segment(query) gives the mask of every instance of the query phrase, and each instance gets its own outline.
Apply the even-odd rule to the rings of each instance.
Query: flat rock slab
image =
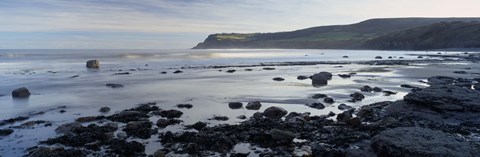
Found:
[[[372,138],[371,146],[374,149],[378,156],[401,157],[407,156],[414,157],[445,157],[449,156],[462,157],[471,157],[480,156],[480,153],[474,149],[470,143],[461,139],[445,133],[441,131],[437,131],[429,129],[417,127],[402,127],[384,131]]]
[[[480,101],[477,100],[480,98],[480,91],[451,85],[441,85],[437,86],[432,86],[418,91],[412,92],[406,95],[404,99],[407,103],[430,108],[436,111],[457,111],[480,112]]]

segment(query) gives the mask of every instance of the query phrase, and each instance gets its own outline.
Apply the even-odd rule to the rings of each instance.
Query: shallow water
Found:
[[[0,97],[0,119],[5,119],[40,111],[50,110],[43,114],[32,116],[30,120],[45,120],[53,122],[53,127],[36,127],[36,129],[15,129],[14,134],[1,138],[0,156],[20,156],[26,148],[33,146],[39,141],[55,136],[54,129],[60,124],[73,121],[78,117],[99,115],[98,108],[105,106],[113,108],[107,115],[132,107],[139,103],[156,102],[161,109],[174,109],[176,104],[185,103],[193,104],[193,109],[180,109],[184,114],[181,119],[187,124],[192,124],[198,121],[208,121],[211,125],[242,122],[235,116],[244,115],[248,117],[257,111],[243,109],[233,110],[228,108],[228,102],[237,101],[241,102],[262,101],[260,112],[270,106],[280,106],[291,112],[310,112],[314,115],[326,114],[332,111],[338,113],[337,104],[344,103],[356,107],[380,101],[392,101],[401,99],[410,89],[400,88],[399,84],[426,85],[418,82],[423,76],[403,72],[407,67],[414,68],[416,66],[374,66],[353,64],[341,65],[287,66],[275,67],[275,70],[264,70],[260,67],[252,67],[253,71],[246,71],[242,68],[210,69],[182,69],[183,73],[173,74],[172,72],[185,66],[231,65],[254,64],[269,62],[302,61],[354,61],[371,60],[376,56],[393,56],[408,59],[418,59],[408,54],[423,54],[427,52],[396,51],[314,50],[0,50],[0,94],[5,95]],[[366,97],[363,101],[355,103],[348,102],[350,93],[357,92],[363,84],[399,92],[397,95],[385,96],[380,93],[364,93]],[[331,72],[335,75],[328,85],[318,88],[312,87],[309,80],[296,80],[297,75],[311,75],[321,71]],[[335,104],[327,104],[324,110],[311,109],[303,104],[319,101],[309,97],[316,93],[326,94],[335,99]],[[26,86],[32,94],[28,99],[14,99],[9,95],[13,89]],[[343,79],[336,75],[373,67],[384,68],[387,72],[360,72],[351,78]],[[102,68],[95,70],[85,68],[85,62],[90,59],[99,59]],[[160,148],[159,143],[149,143],[147,147],[147,155]],[[229,116],[229,121],[209,121],[214,115]],[[126,87],[112,89],[105,86],[106,83],[120,83]],[[172,130],[179,130],[180,126],[171,126],[159,131]],[[273,77],[282,77],[286,80],[281,82],[272,81]],[[65,106],[66,113],[59,113],[58,106]],[[114,75],[114,73],[129,72],[129,75]],[[229,69],[236,69],[236,73],[225,73]],[[346,54],[350,58],[341,58]],[[161,74],[164,70],[168,74]]]

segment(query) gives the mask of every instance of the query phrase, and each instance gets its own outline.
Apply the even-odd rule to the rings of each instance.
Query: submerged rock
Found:
[[[0,136],[6,136],[11,134],[15,131],[12,129],[0,129]]]
[[[97,60],[90,60],[86,62],[86,67],[89,68],[99,68],[100,64],[101,63]]]
[[[365,97],[364,95],[358,92],[356,92],[350,95],[351,99],[352,97],[351,101],[354,102],[358,101],[362,101]]]
[[[349,110],[353,108],[354,107],[349,106],[345,104],[340,104],[338,107],[339,110]]]
[[[318,102],[314,103],[311,103],[306,105],[312,108],[319,109],[324,109],[325,108],[324,104]]]
[[[177,104],[176,106],[179,108],[185,108],[189,109],[193,107],[193,105],[191,104]]]
[[[367,85],[366,85],[362,87],[361,86],[360,91],[365,92],[372,92],[373,90],[373,88]]]
[[[121,84],[111,83],[107,83],[106,86],[112,88],[121,88],[125,86]]]
[[[99,110],[99,112],[106,113],[110,111],[111,109],[108,107],[101,107]]]
[[[232,102],[228,103],[229,108],[232,109],[239,109],[243,107],[243,104],[240,102]]]
[[[339,77],[344,78],[349,78],[352,76],[349,74],[338,74]]]
[[[12,97],[15,98],[28,98],[31,94],[27,88],[25,87],[20,87],[22,88],[18,88],[12,91]]]
[[[310,78],[308,76],[300,75],[296,77],[298,78],[296,79],[300,80],[304,80]]]
[[[379,156],[404,157],[402,156],[442,156],[469,157],[480,156],[479,152],[471,147],[469,143],[463,140],[443,132],[424,128],[414,127],[402,127],[384,131],[372,138],[372,147]]]
[[[260,102],[258,101],[254,101],[252,102],[248,102],[248,103],[245,108],[249,110],[259,110],[261,107],[262,106]]]
[[[284,81],[285,79],[280,77],[276,77],[271,80],[278,81]]]
[[[325,75],[319,74],[313,74],[315,75],[311,76],[312,84],[315,87],[324,86],[328,84],[328,79]]]

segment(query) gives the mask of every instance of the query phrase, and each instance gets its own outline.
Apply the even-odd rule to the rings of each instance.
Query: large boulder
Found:
[[[328,84],[328,79],[325,75],[321,74],[314,74],[312,77],[311,75],[312,85],[315,87],[323,86]]]
[[[251,101],[253,102],[248,102],[248,103],[245,108],[249,110],[259,110],[261,107],[262,106],[260,102],[258,101]]]
[[[474,149],[472,145],[468,142],[443,132],[424,128],[414,127],[402,127],[384,131],[372,138],[371,146],[377,154],[378,156],[401,157],[407,156],[418,157],[447,157],[451,156],[460,157],[471,157],[480,156],[480,153]]]
[[[90,60],[86,62],[86,67],[89,68],[99,68],[100,64],[101,63],[97,60]]]
[[[318,74],[323,75],[329,80],[332,79],[332,75],[333,77],[332,73],[323,71],[323,72],[318,73]]]
[[[289,112],[284,109],[280,107],[273,106],[268,108],[263,112],[263,114],[264,116],[270,118],[275,119],[279,119],[286,115]]]
[[[429,108],[436,111],[459,111],[480,112],[480,101],[477,99],[480,98],[480,91],[462,87],[451,85],[436,85],[438,86],[433,86],[420,90],[415,91],[408,94],[403,99],[408,103]]]
[[[29,91],[26,87],[20,87],[22,88],[18,88],[12,91],[12,97],[17,98],[26,98],[30,96],[31,95]]]

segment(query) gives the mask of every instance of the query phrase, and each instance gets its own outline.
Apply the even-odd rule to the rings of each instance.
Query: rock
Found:
[[[305,145],[300,148],[295,148],[295,149],[292,154],[293,156],[294,157],[313,157],[312,150],[310,146]]]
[[[418,88],[420,87],[416,87],[411,85],[406,84],[402,84],[401,86],[400,84],[400,87],[405,88]]]
[[[365,97],[364,95],[358,92],[356,92],[350,95],[351,99],[352,97],[351,101],[354,102],[358,101],[362,101]]]
[[[284,81],[285,79],[280,77],[276,77],[271,80],[278,81]]]
[[[112,88],[121,88],[125,86],[121,84],[110,83],[107,83],[106,86]]]
[[[268,118],[277,119],[279,119],[286,115],[289,112],[284,109],[280,107],[272,106],[268,108],[263,112],[263,115]]]
[[[15,98],[28,98],[31,94],[27,88],[25,87],[20,87],[22,88],[18,88],[12,91],[12,97]]]
[[[339,77],[344,78],[349,78],[352,76],[349,74],[338,74]]]
[[[267,67],[263,68],[263,70],[275,70],[275,68],[270,67]]]
[[[342,58],[349,58],[349,56],[342,56]]]
[[[236,70],[232,69],[225,71],[228,73],[232,73],[236,72]]]
[[[162,110],[164,111],[160,111],[160,115],[161,117],[165,117],[170,119],[174,118],[178,118],[182,116],[183,114],[183,112],[176,110]]]
[[[99,112],[106,113],[110,111],[111,109],[108,107],[101,107],[99,110]]]
[[[124,131],[119,131],[117,134],[117,138],[122,139],[122,140],[128,138],[128,137],[127,133],[123,132]]]
[[[174,119],[166,119],[160,118],[162,119],[157,120],[156,125],[160,128],[164,128],[170,125],[178,124],[182,122],[182,120]]]
[[[209,119],[210,120],[225,121],[227,121],[229,118],[225,116],[219,116],[215,115],[214,117]]]
[[[107,118],[104,116],[88,116],[86,117],[80,117],[75,120],[76,122],[83,123],[96,121],[101,120]]]
[[[153,132],[151,128],[153,124],[149,121],[130,121],[132,122],[128,122],[124,130],[129,136],[137,137],[142,139],[146,139],[150,138],[150,137]]]
[[[424,57],[422,56],[418,56],[419,57],[416,57],[420,59]]]
[[[232,153],[231,152],[230,157],[248,157],[250,153],[251,152],[246,152],[248,153]]]
[[[185,108],[189,109],[193,107],[193,105],[191,104],[177,104],[176,106],[179,108]]]
[[[454,83],[455,79],[451,77],[441,76],[433,76],[435,77],[431,77],[426,80],[428,80],[428,84],[431,85],[449,85]]]
[[[360,117],[356,117],[352,118],[346,121],[347,124],[354,127],[360,126],[362,122]]]
[[[337,121],[342,122],[346,122],[352,118],[352,114],[353,110],[347,110],[349,111],[345,111],[337,115]]]
[[[332,99],[334,98],[329,97],[325,97],[324,100],[325,103],[331,103],[329,104],[336,102]]]
[[[128,75],[132,73],[129,72],[123,72],[119,73],[115,73],[112,75]]]
[[[477,98],[480,98],[480,91],[451,85],[439,85],[437,86],[431,86],[427,88],[417,91],[412,92],[406,95],[403,99],[408,103],[426,107],[436,111],[459,111],[480,112],[480,103]]]
[[[295,137],[295,134],[289,131],[284,131],[277,129],[273,129],[271,130],[270,130],[269,134],[271,135],[274,140],[283,142],[287,143],[291,143]]]
[[[452,73],[461,74],[469,74],[465,71],[455,71]]]
[[[384,95],[387,96],[393,95],[397,94],[397,92],[389,91],[385,91],[387,90],[383,91]]]
[[[73,123],[69,123],[63,124],[56,128],[55,131],[58,134],[73,134],[73,130],[75,130],[83,127],[82,126],[80,123],[76,122],[71,122]]]
[[[328,114],[329,117],[332,117],[336,115],[334,112],[330,111]]]
[[[332,79],[333,76],[332,73],[323,71],[323,72],[318,73],[318,74],[323,75],[329,80]]]
[[[245,115],[240,115],[235,118],[239,119],[242,119],[243,120],[247,118]]]
[[[228,105],[230,109],[239,109],[243,107],[243,104],[240,102],[230,102]]]
[[[132,121],[138,121],[143,120],[148,118],[150,117],[146,114],[142,112],[136,111],[122,111],[122,112],[109,116],[106,118],[112,121],[114,121],[126,123]]]
[[[324,104],[317,102],[315,103],[308,104],[306,105],[312,108],[319,109],[324,109],[325,108]]]
[[[374,87],[372,90],[374,91],[372,92],[382,92],[383,90],[383,89],[378,87]]]
[[[12,129],[0,129],[0,136],[6,136],[11,134],[15,131]]]
[[[382,59],[382,57],[380,56],[376,56],[375,59]]]
[[[362,87],[361,86],[360,91],[365,92],[372,92],[373,90],[373,88],[367,85],[366,85]]]
[[[198,131],[200,131],[207,126],[207,124],[203,122],[199,121],[192,125],[186,126],[187,129],[192,129],[192,128]]]
[[[440,131],[417,127],[400,127],[384,131],[372,138],[371,146],[377,154],[379,156],[389,156],[393,157],[414,156],[440,156],[445,157],[449,156],[462,157],[469,157],[480,156],[480,154],[477,149],[476,151],[470,143],[464,140]]]
[[[390,56],[389,55],[388,59],[392,59],[394,57]]]
[[[342,103],[342,105],[341,103],[338,107],[339,110],[349,110],[354,108],[352,107],[347,105]]]
[[[173,72],[174,74],[183,73],[183,71],[179,70],[177,70]]]
[[[300,80],[304,80],[310,78],[308,76],[300,75],[296,77],[298,78],[296,79]]]
[[[314,99],[318,99],[327,97],[327,95],[323,94],[315,94],[311,97]]]
[[[327,77],[323,76],[325,75],[319,74],[313,74],[315,75],[311,76],[312,84],[315,87],[324,86],[328,84],[328,80]]]
[[[33,157],[83,157],[87,156],[87,152],[83,150],[77,149],[69,149],[54,147],[48,147],[40,146],[42,147],[37,147],[33,149],[28,150],[28,154],[24,156]]]
[[[167,72],[166,71],[162,71],[161,74],[167,74]]]
[[[86,62],[86,67],[89,68],[99,68],[100,64],[101,63],[97,60],[90,60]]]
[[[116,155],[109,155],[112,156],[146,156],[145,153],[145,146],[142,144],[136,141],[132,141],[128,142],[124,140],[115,140],[111,143],[113,144],[109,147],[113,153],[118,154]]]
[[[245,69],[245,71],[253,71],[253,69]]]
[[[155,151],[155,153],[153,155],[153,157],[165,157],[165,153],[161,150],[159,150]]]
[[[249,110],[259,110],[261,107],[262,106],[260,102],[258,101],[251,101],[253,102],[248,102],[248,103],[245,108]]]

